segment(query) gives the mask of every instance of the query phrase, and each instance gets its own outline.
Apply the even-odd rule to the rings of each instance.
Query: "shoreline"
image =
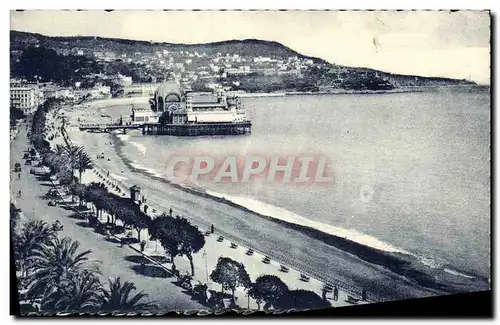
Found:
[[[111,134],[117,154],[123,161],[126,166],[133,172],[138,173],[187,193],[191,194],[214,201],[268,220],[284,227],[295,230],[354,256],[366,262],[382,267],[411,282],[418,286],[432,290],[436,290],[436,294],[455,293],[463,292],[464,288],[457,283],[456,287],[450,285],[444,281],[437,281],[433,274],[424,273],[425,265],[413,255],[395,252],[388,252],[359,243],[346,238],[327,233],[315,228],[310,227],[289,222],[256,212],[244,206],[223,198],[209,194],[202,189],[189,188],[178,184],[173,183],[146,170],[135,167],[133,162],[124,155],[121,149],[125,144],[116,134]],[[487,281],[479,276],[475,275],[471,277],[465,274],[470,279]],[[444,265],[435,269],[444,271],[452,266]],[[322,280],[328,281],[325,277]]]
[[[359,94],[359,95],[382,94],[409,93],[422,92],[430,90],[461,88],[479,88],[490,87],[486,85],[472,85],[468,84],[464,85],[457,85],[435,86],[424,86],[404,87],[385,90],[357,90],[335,89],[327,91],[319,91],[315,92],[309,91],[289,91],[253,93],[247,92],[241,94],[237,94],[238,97],[245,98],[274,97],[298,96],[303,95],[354,95]]]
[[[159,182],[182,192],[191,194],[204,199],[233,208],[240,211],[270,222],[281,227],[300,233],[312,239],[322,242],[333,249],[339,250],[339,252],[331,252],[328,254],[337,254],[340,259],[345,258],[340,255],[347,254],[352,258],[361,262],[371,264],[371,267],[377,269],[383,268],[383,272],[391,272],[392,276],[398,277],[405,282],[412,283],[416,292],[422,291],[421,289],[433,295],[444,289],[453,292],[463,291],[462,286],[457,286],[455,289],[447,287],[433,281],[433,276],[427,274],[422,271],[423,265],[415,268],[415,259],[410,256],[403,256],[399,254],[386,252],[369,247],[349,240],[344,238],[325,233],[315,229],[291,223],[268,216],[257,213],[246,207],[225,199],[204,192],[174,184],[145,170],[134,167],[132,162],[123,155],[122,148],[125,144],[116,134],[110,134],[108,140],[112,138],[113,146],[102,150],[114,150],[125,166],[134,174],[139,174]],[[421,294],[415,295],[408,292],[404,294],[405,298],[422,296]],[[388,296],[400,298],[404,297],[391,292]],[[109,169],[102,166],[99,161],[93,161],[104,170]],[[133,183],[137,177],[126,178]],[[458,280],[451,275],[447,279]],[[470,281],[466,281],[470,291]],[[380,294],[384,295],[386,290],[382,290]],[[406,275],[411,278],[402,278]],[[430,288],[422,285],[430,285]],[[102,109],[102,106],[95,109]],[[423,264],[419,260],[417,263]],[[174,203],[176,199],[172,199]],[[159,206],[163,206],[160,202]],[[394,288],[393,290],[400,291]],[[122,182],[115,179],[115,181]]]

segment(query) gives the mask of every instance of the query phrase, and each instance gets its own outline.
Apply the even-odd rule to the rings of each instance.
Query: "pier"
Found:
[[[160,135],[183,136],[196,136],[219,135],[230,135],[251,134],[251,124],[250,120],[245,122],[225,123],[198,123],[176,124],[170,124],[150,123],[123,125],[124,124],[80,124],[78,128],[82,131],[101,132],[109,132],[119,130],[126,134],[127,130],[142,129],[142,135]]]
[[[127,130],[139,129],[143,129],[145,125],[139,124],[124,125],[122,124],[80,124],[79,127],[80,131],[105,132],[109,132],[117,130],[122,130],[124,135],[125,133],[126,135]]]
[[[251,134],[251,122],[247,121],[248,122],[222,123],[198,123],[176,124],[166,124],[162,125],[158,124],[144,124],[143,133],[145,135],[160,135],[183,136],[199,136],[222,135],[230,135]]]

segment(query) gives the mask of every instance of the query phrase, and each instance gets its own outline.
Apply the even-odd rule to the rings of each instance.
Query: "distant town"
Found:
[[[48,37],[42,35],[11,31],[11,106],[20,109],[27,115],[48,97],[63,98],[77,102],[92,99],[116,97],[151,96],[161,83],[173,75],[181,84],[199,92],[213,92],[222,89],[226,92],[241,96],[249,94],[288,94],[308,92],[334,93],[345,91],[389,91],[406,87],[413,87],[473,83],[466,80],[397,75],[365,68],[352,68],[329,63],[323,60],[304,56],[278,43],[256,40],[234,41],[196,45],[168,44],[86,37]]]

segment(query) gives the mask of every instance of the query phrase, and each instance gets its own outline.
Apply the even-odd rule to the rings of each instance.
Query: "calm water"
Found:
[[[161,136],[143,136],[137,132],[131,132],[126,139],[125,154],[138,165],[164,175],[166,162],[173,152],[203,151],[213,155],[245,155],[251,153],[271,153],[275,155],[297,155],[303,153],[318,153],[329,157],[335,182],[323,187],[298,187],[276,184],[205,184],[208,189],[256,210],[285,219],[303,218],[316,222],[313,226],[321,228],[332,226],[367,235],[366,244],[377,246],[372,237],[388,245],[423,257],[432,265],[452,264],[454,270],[466,271],[489,277],[490,242],[490,100],[488,91],[447,91],[438,92],[367,95],[333,95],[250,98],[242,99],[254,124],[250,136],[184,138]],[[365,192],[373,193],[366,200]]]

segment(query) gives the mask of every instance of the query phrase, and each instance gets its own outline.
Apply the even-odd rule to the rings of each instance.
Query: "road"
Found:
[[[180,310],[207,309],[205,307],[192,300],[190,296],[182,292],[181,288],[172,283],[174,278],[168,278],[148,276],[137,273],[134,269],[138,268],[137,260],[133,257],[139,255],[127,246],[122,248],[115,242],[107,241],[105,237],[94,232],[92,228],[88,228],[84,226],[86,222],[69,217],[75,212],[59,207],[52,207],[47,205],[47,201],[41,198],[49,190],[49,183],[37,181],[34,175],[29,174],[29,166],[25,166],[22,159],[23,151],[27,149],[28,145],[26,130],[23,126],[15,140],[11,142],[10,166],[12,171],[16,162],[20,162],[22,166],[21,179],[17,180],[17,175],[12,172],[11,183],[11,193],[17,194],[20,189],[23,197],[16,199],[18,206],[26,216],[32,215],[49,223],[59,220],[63,223],[64,229],[58,236],[68,237],[79,242],[81,251],[88,249],[92,249],[91,259],[98,261],[102,276],[103,282],[107,284],[107,278],[112,277],[119,277],[123,280],[133,282],[139,291],[142,290],[150,296],[146,300],[154,301],[158,307],[158,312]]]

